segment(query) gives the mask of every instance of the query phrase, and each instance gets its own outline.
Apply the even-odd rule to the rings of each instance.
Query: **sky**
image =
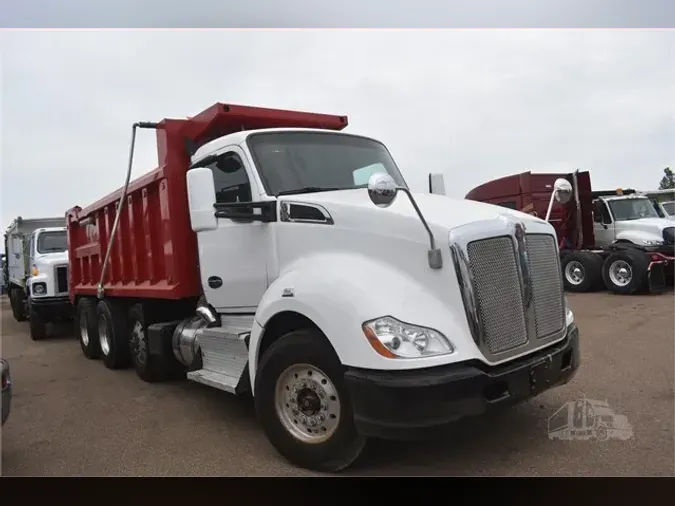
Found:
[[[675,167],[675,30],[532,30],[15,30],[0,32],[1,229],[15,217],[60,216],[73,205],[85,206],[123,185],[132,123],[193,115],[218,102],[348,115],[350,125],[345,131],[376,137],[387,145],[413,191],[426,191],[429,172],[443,172],[449,196],[461,198],[472,188],[491,179],[528,170],[554,172],[589,169],[594,188],[656,188],[665,166]],[[132,178],[155,168],[157,160],[153,133],[140,131]]]

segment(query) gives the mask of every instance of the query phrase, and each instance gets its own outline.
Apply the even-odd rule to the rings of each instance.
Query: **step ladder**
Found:
[[[202,329],[197,332],[197,338],[201,351],[203,364],[201,369],[187,373],[187,379],[237,395],[250,389],[250,383],[248,373],[248,343],[253,325],[254,316],[231,316],[221,315],[222,326]]]

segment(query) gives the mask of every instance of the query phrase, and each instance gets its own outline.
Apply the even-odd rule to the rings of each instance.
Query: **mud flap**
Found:
[[[661,293],[666,291],[666,284],[664,263],[653,263],[648,273],[648,279],[649,291],[653,293]]]

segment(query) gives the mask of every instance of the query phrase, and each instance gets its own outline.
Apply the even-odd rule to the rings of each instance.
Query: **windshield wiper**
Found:
[[[309,193],[320,192],[342,190],[346,188],[326,187],[305,187],[301,188],[292,190],[281,191],[276,194],[280,196],[283,195],[291,195],[303,193]]]

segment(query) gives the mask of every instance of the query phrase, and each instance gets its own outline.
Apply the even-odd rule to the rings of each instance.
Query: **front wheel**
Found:
[[[337,472],[351,465],[361,454],[367,439],[358,433],[354,425],[352,408],[343,377],[343,368],[333,350],[325,341],[325,337],[316,330],[304,329],[289,333],[273,343],[263,356],[256,375],[255,388],[255,402],[257,414],[269,440],[279,453],[292,463],[308,469],[326,472]]]
[[[14,317],[17,322],[24,322],[27,318],[25,307],[26,296],[22,289],[15,288],[10,291],[10,301],[12,312]]]

